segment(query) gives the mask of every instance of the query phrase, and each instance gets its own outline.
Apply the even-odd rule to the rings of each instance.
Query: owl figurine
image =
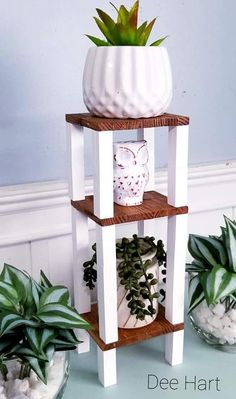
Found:
[[[114,194],[114,202],[123,206],[131,206],[140,205],[143,201],[143,196],[145,188],[149,178],[149,174],[147,166],[148,158],[147,142],[144,139],[139,141],[127,141],[114,143],[114,176],[113,180]]]

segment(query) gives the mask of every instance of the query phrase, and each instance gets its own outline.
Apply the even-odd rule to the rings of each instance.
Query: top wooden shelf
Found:
[[[66,114],[66,121],[69,123],[78,125],[97,131],[108,131],[129,130],[143,128],[157,127],[168,126],[174,126],[189,125],[189,117],[180,115],[170,114],[165,113],[165,114],[155,117],[148,118],[130,119],[123,119],[107,118],[94,116],[89,113],[81,113],[77,114]]]

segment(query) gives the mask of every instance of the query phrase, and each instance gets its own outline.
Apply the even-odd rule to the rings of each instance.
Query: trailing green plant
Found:
[[[236,306],[236,222],[224,216],[225,226],[221,228],[221,236],[203,236],[190,234],[188,242],[188,248],[190,253],[194,259],[192,263],[187,265],[186,269],[191,275],[189,286],[189,297],[190,295],[189,311],[191,311],[205,299],[208,305],[220,302],[225,304],[227,312],[231,308]]]
[[[151,22],[145,21],[138,27],[139,1],[135,1],[135,2],[129,11],[124,5],[121,5],[119,9],[111,3],[117,13],[117,20],[115,21],[106,13],[102,10],[98,8],[96,10],[99,17],[94,17],[94,19],[105,40],[89,35],[85,35],[97,46],[146,46],[150,35],[157,18],[154,18]],[[166,38],[167,36],[154,41],[150,46],[159,46]]]
[[[131,314],[136,316],[137,319],[144,320],[146,316],[153,316],[156,312],[153,305],[153,299],[158,297],[159,293],[152,293],[151,287],[158,282],[148,270],[152,263],[151,259],[143,260],[143,256],[149,254],[153,256],[153,250],[160,266],[166,263],[166,254],[164,248],[163,242],[159,239],[155,245],[155,238],[147,236],[143,238],[133,235],[133,239],[124,238],[116,243],[116,257],[119,262],[117,268],[118,275],[121,283],[127,292],[126,297]],[[97,272],[95,268],[96,260],[96,243],[92,246],[94,253],[91,259],[83,264],[84,268],[84,280],[90,289],[94,289],[97,278]],[[147,299],[148,304],[144,303]]]
[[[79,342],[73,330],[74,328],[79,329],[88,329],[89,325],[78,313],[75,308],[71,306],[69,291],[65,286],[59,285],[53,286],[41,270],[40,284],[27,274],[27,273],[9,265],[5,264],[0,276],[0,370],[5,380],[7,377],[7,361],[15,359],[21,363],[19,378],[22,379],[29,376],[32,369],[37,375],[46,385],[47,381],[47,366],[52,358],[55,351],[64,351],[75,349]]]

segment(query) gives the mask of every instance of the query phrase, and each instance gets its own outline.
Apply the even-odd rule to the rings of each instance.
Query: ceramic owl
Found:
[[[114,177],[113,181],[114,193],[114,202],[120,205],[129,206],[140,205],[143,201],[143,196],[145,188],[149,178],[149,174],[147,166],[148,158],[147,142],[144,140],[139,141],[130,141],[114,143]]]

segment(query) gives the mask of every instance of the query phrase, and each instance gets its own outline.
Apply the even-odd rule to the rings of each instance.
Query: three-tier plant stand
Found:
[[[92,330],[80,332],[79,338],[84,342],[77,348],[80,353],[89,351],[89,334],[97,344],[98,356],[98,372],[101,383],[106,387],[115,384],[117,380],[116,365],[116,348],[129,344],[133,344],[149,338],[166,334],[165,358],[172,366],[181,363],[183,359],[185,262],[187,227],[187,179],[188,137],[189,117],[167,114],[156,117],[144,119],[113,119],[101,118],[86,114],[66,114],[68,130],[68,145],[70,164],[70,192],[72,208],[72,213],[74,293],[75,306],[85,319],[91,323]],[[115,228],[116,224],[138,221],[138,232],[139,236],[154,235],[154,218],[168,216],[167,245],[167,264],[165,309],[160,307],[156,320],[146,327],[128,330],[118,329],[117,316],[117,282],[116,259],[116,241]],[[123,207],[113,203],[113,131],[128,130],[137,130],[137,139],[145,139],[148,145],[149,157],[148,165],[150,177],[142,205],[130,207]],[[168,125],[168,193],[167,197],[155,191],[155,128]],[[83,263],[89,259],[89,248],[88,221],[90,217],[96,224],[97,261],[98,281],[98,304],[91,305],[90,292],[83,279]],[[94,195],[85,197],[84,158],[84,127],[94,131]]]

